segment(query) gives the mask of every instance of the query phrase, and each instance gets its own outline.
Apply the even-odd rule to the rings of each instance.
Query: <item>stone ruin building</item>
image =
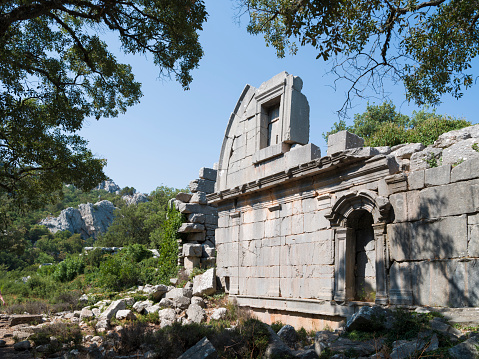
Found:
[[[228,122],[218,164],[214,189],[209,185],[202,208],[210,218],[210,234],[205,246],[207,225],[197,226],[202,233],[199,242],[189,233],[190,244],[210,251],[196,256],[211,257],[212,246],[216,246],[216,273],[226,291],[242,306],[248,307],[262,320],[269,323],[279,320],[298,327],[321,328],[327,325],[333,328],[363,305],[373,302],[380,305],[466,307],[479,305],[479,154],[474,144],[479,142],[479,125],[443,134],[433,145],[407,144],[390,147],[363,147],[364,141],[356,135],[343,131],[329,137],[327,154],[322,156],[320,149],[309,142],[309,104],[302,90],[302,79],[282,72],[257,88],[246,85]],[[194,205],[177,201],[176,206],[184,213],[189,213],[189,224],[184,224],[183,233],[196,221],[205,223],[207,216],[197,219],[194,212],[201,209],[196,199]],[[188,245],[182,250],[184,260],[191,251]],[[216,227],[215,236],[211,237],[211,229]],[[193,190],[198,191],[197,184],[193,183]]]

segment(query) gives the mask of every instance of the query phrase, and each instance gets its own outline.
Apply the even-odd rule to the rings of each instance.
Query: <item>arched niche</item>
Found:
[[[391,206],[387,198],[379,196],[374,191],[365,190],[356,192],[349,192],[339,197],[326,217],[330,222],[334,230],[335,242],[335,277],[334,300],[341,302],[360,300],[358,293],[358,268],[363,264],[358,262],[358,256],[371,255],[371,249],[364,249],[364,239],[357,236],[366,234],[374,237],[371,245],[374,249],[375,286],[369,286],[375,290],[374,299],[377,304],[387,304],[388,300],[386,270],[388,266],[387,261],[388,257],[386,241],[386,224],[389,218],[389,213]],[[366,293],[369,300],[372,293]]]

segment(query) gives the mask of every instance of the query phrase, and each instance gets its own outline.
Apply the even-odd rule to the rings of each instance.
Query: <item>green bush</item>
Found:
[[[61,282],[65,282],[73,280],[76,276],[84,273],[85,264],[82,257],[78,256],[71,256],[66,258],[63,262],[61,262],[56,266],[55,270],[52,275],[54,279]]]

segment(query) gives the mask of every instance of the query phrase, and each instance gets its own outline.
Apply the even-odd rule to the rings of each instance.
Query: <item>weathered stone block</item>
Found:
[[[410,159],[413,153],[415,153],[423,150],[426,147],[421,143],[410,143],[390,153],[393,155],[401,159]]]
[[[202,245],[200,244],[193,244],[185,243],[183,246],[183,255],[187,257],[201,257],[202,253]]]
[[[475,158],[476,159],[471,159],[464,162],[451,169],[451,182],[463,181],[465,180],[474,179],[479,177],[479,159]]]
[[[425,183],[425,171],[423,170],[418,170],[416,171],[410,172],[408,176],[408,189],[410,190],[414,190],[421,189],[424,187]]]
[[[392,194],[405,191],[407,190],[407,177],[402,173],[398,173],[400,174],[396,174],[385,177],[385,181],[387,185],[389,194]]]
[[[193,280],[193,295],[196,296],[210,295],[216,293],[216,278],[215,269],[213,268],[208,270],[204,273],[200,275],[195,276]]]
[[[425,185],[426,187],[443,185],[451,183],[451,165],[447,164],[449,165],[445,165],[425,170]]]
[[[177,206],[178,211],[185,214],[195,213],[212,214],[212,215],[217,213],[216,209],[210,206],[206,205],[202,205],[194,203],[181,203],[177,204]]]
[[[191,196],[190,203],[207,204],[206,193],[201,191],[199,191],[195,193]]]
[[[395,223],[408,221],[407,220],[408,216],[408,211],[407,192],[401,192],[403,193],[398,193],[390,195],[389,199],[393,210],[394,217],[394,221]]]
[[[205,227],[203,224],[197,223],[183,223],[177,232],[180,233],[188,233],[201,232],[205,231]]]
[[[179,192],[176,196],[175,198],[180,201],[186,203],[188,203],[190,200],[192,196],[192,194],[181,192]]]
[[[286,152],[285,156],[286,160],[285,167],[290,168],[297,166],[303,163],[306,163],[318,158],[321,158],[321,153],[320,148],[311,143],[310,143],[303,146],[297,145],[288,152]]]
[[[413,297],[411,284],[412,284],[411,272],[410,263],[404,262],[406,263],[393,262],[390,269],[390,277],[389,275],[390,287],[389,296],[391,303],[401,305],[411,305],[413,302]]]
[[[201,213],[191,213],[193,214],[189,214],[187,218],[188,218],[188,222],[195,223],[199,223],[204,224],[205,222],[206,215],[205,215]]]
[[[199,177],[200,179],[204,179],[212,181],[216,181],[217,171],[213,169],[204,167],[202,167],[199,171]]]
[[[214,190],[215,183],[216,182],[205,179],[198,179],[191,181],[189,185],[190,191],[193,193],[200,191],[204,192],[208,194],[210,193],[214,193],[215,189]]]
[[[332,134],[328,136],[328,144],[327,155],[329,156],[335,153],[347,150],[352,148],[363,147],[364,145],[364,139],[358,136],[347,131],[339,131],[338,133]]]
[[[191,272],[192,269],[200,266],[200,257],[185,257],[184,260],[184,268],[188,271],[186,272]]]
[[[476,225],[468,225],[468,255],[471,257],[479,257],[479,225],[475,224]]]
[[[391,250],[391,259],[399,261],[407,260],[438,259],[460,257],[465,256],[467,252],[467,217],[464,215],[455,217],[448,217],[433,221],[419,221],[411,223],[407,222],[388,225],[387,231]]]
[[[188,233],[186,239],[187,242],[191,242],[193,243],[195,242],[202,243],[205,241],[206,237],[206,232],[195,232],[193,233]]]

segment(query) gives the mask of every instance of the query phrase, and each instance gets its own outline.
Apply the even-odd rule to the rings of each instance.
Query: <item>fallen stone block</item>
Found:
[[[141,313],[143,312],[146,307],[153,305],[153,302],[150,300],[145,300],[147,301],[142,301],[136,302],[133,306],[133,308],[136,312]]]
[[[293,352],[279,337],[268,324],[267,328],[270,334],[270,340],[265,352],[264,357],[266,359],[282,358],[286,359],[290,358],[294,358]]]
[[[200,275],[195,276],[193,280],[193,296],[201,296],[214,294],[216,291],[216,280],[215,269],[213,268],[208,270],[204,273]]]
[[[17,343],[14,344],[14,350],[18,351],[22,351],[29,350],[31,346],[29,341],[27,340],[23,341],[21,341]]]
[[[448,352],[451,357],[457,359],[474,359],[478,358],[479,354],[479,335],[474,335],[465,341],[449,349]]]
[[[294,349],[296,343],[297,343],[298,339],[298,335],[295,329],[290,325],[284,325],[277,333],[280,338],[285,344]]]
[[[212,314],[210,318],[213,320],[219,320],[224,319],[227,315],[227,309],[225,308],[218,308],[214,309]]]
[[[187,309],[186,312],[187,318],[193,322],[194,323],[200,324],[202,322],[206,320],[206,314],[203,308],[196,304],[190,304]]]
[[[354,314],[348,319],[345,327],[346,331],[360,330],[370,332],[386,328],[387,329],[391,327],[393,322],[392,313],[388,310],[377,306],[371,307],[365,306],[360,308],[360,310]]]
[[[41,315],[19,314],[21,315],[10,315],[8,324],[10,327],[21,324],[36,324],[41,323],[43,322],[42,315]]]
[[[121,310],[126,309],[126,302],[124,299],[120,299],[111,303],[107,309],[100,315],[100,320],[105,319],[109,321],[115,316],[118,310]]]
[[[217,354],[216,350],[209,340],[205,337],[195,345],[182,354],[178,359],[217,359]]]
[[[119,310],[116,314],[116,319],[121,320],[135,320],[136,318],[135,314],[130,310],[128,309],[124,309],[126,310]]]

